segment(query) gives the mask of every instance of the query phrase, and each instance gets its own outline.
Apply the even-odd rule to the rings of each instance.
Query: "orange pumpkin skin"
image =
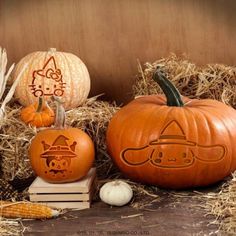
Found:
[[[236,169],[236,111],[232,108],[214,100],[192,100],[185,98],[183,99],[184,107],[166,106],[166,97],[159,95],[152,95],[138,98],[134,100],[117,112],[112,119],[108,127],[106,140],[109,153],[120,170],[129,178],[142,183],[150,184],[165,188],[178,189],[201,186],[205,186],[221,180]]]
[[[30,105],[22,109],[20,115],[21,120],[25,123],[37,127],[47,127],[51,126],[54,122],[55,114],[54,116],[54,112],[46,103],[42,104],[42,107],[40,111],[38,111],[37,112],[39,103],[37,102],[35,103]]]
[[[29,154],[30,160],[32,167],[36,174],[46,181],[52,183],[59,183],[72,182],[80,179],[85,176],[93,164],[95,154],[94,145],[90,137],[86,133],[79,129],[75,128],[66,128],[64,129],[48,129],[40,131],[35,137],[32,141],[29,150]]]

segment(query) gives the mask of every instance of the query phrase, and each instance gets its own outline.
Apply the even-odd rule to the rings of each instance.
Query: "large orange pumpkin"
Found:
[[[43,51],[34,52],[22,58],[16,66],[13,76],[13,80],[15,80],[20,72],[25,63],[29,64],[17,86],[15,92],[15,97],[24,107],[37,102],[38,97],[43,96],[47,100],[53,95],[63,97],[64,102],[64,106],[67,110],[81,105],[86,99],[90,90],[90,79],[88,71],[84,63],[76,56],[74,54],[56,51],[57,50],[51,47],[48,51],[42,52]]]
[[[107,142],[108,150],[117,165],[126,176],[134,180],[144,183],[166,188],[177,189],[201,186],[205,186],[221,180],[236,169],[236,111],[232,108],[218,101],[212,100],[198,100],[181,97],[178,91],[164,75],[161,71],[156,70],[153,77],[158,83],[166,96],[158,95],[153,95],[140,97],[132,101],[115,114],[109,125],[107,133]]]
[[[86,133],[79,129],[70,127],[66,128],[64,124],[65,120],[65,114],[63,108],[58,99],[57,99],[57,110],[55,123],[55,127],[40,131],[32,140],[29,150],[29,156],[32,167],[36,174],[48,182],[55,183],[59,183],[70,182],[78,180],[85,176],[87,174],[93,163],[95,154],[94,145],[90,137]]]

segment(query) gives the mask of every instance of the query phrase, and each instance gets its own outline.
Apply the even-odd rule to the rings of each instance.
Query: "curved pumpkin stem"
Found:
[[[37,112],[41,112],[42,111],[43,103],[43,97],[40,96],[38,100],[38,105],[36,111]]]
[[[56,113],[55,122],[54,124],[55,128],[60,129],[66,128],[65,127],[65,110],[62,104],[63,104],[62,100],[58,97],[56,96],[52,96],[51,98],[56,104]]]
[[[153,80],[156,81],[161,88],[165,95],[167,100],[167,106],[175,106],[180,107],[184,106],[184,102],[183,102],[180,94],[176,87],[170,82],[159,68],[157,68],[154,73],[153,76]]]

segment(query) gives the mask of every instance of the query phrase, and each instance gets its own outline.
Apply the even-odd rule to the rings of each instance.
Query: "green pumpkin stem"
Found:
[[[36,111],[36,112],[40,113],[42,111],[43,103],[43,97],[40,96],[38,100],[38,105]]]
[[[153,80],[156,81],[164,93],[166,97],[167,102],[167,106],[175,106],[180,107],[184,106],[184,102],[183,102],[180,94],[176,87],[168,80],[161,70],[157,68],[154,73],[153,76]]]
[[[63,106],[63,103],[60,98],[56,96],[52,96],[52,102],[53,100],[56,104],[56,115],[54,125],[56,129],[64,129],[65,127],[65,110]]]

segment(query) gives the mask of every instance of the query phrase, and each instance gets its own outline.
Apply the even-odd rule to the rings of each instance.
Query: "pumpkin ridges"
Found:
[[[226,112],[222,113],[222,110],[215,109],[213,110],[214,114],[214,117],[218,117],[217,118],[221,124],[222,123],[224,127],[227,132],[228,135],[226,136],[225,134],[224,139],[228,139],[228,143],[229,141],[231,144],[232,149],[236,148],[235,147],[234,142],[234,137],[232,135],[232,130],[228,128],[228,123],[226,124],[224,120],[220,119],[223,116],[227,116]],[[235,157],[234,159],[232,155],[230,155],[230,162],[228,172],[232,172],[235,168],[236,170],[236,161],[234,161]],[[205,110],[203,111],[210,116],[209,112],[205,107],[201,110]],[[230,107],[226,107],[229,108],[226,110],[234,110]],[[229,151],[233,152],[229,149],[228,151]],[[229,113],[229,117],[231,118],[230,115]],[[232,119],[230,119],[231,120],[232,122]],[[210,121],[210,118],[209,119]]]
[[[197,143],[202,143],[202,141],[200,139],[198,131],[199,127],[201,127],[202,120],[204,120],[206,125],[205,124],[204,128],[209,128],[207,119],[199,110],[194,110],[194,111],[185,106],[183,110],[183,111],[187,114],[183,116],[187,122],[185,133],[187,137],[191,137],[191,141],[192,140]],[[201,175],[202,168],[195,168],[192,174],[193,178],[191,185],[195,186],[199,186],[199,182],[202,183],[204,183],[205,179],[204,175]],[[196,119],[196,113],[200,114],[201,116],[201,122],[198,122],[198,119]],[[204,140],[203,144],[210,143],[212,142],[211,138],[207,140]],[[205,136],[205,138],[210,137],[212,136]],[[207,133],[210,131],[209,130],[205,132]],[[186,120],[187,116],[189,118]],[[199,129],[201,130],[203,127]],[[190,117],[191,114],[191,119]]]
[[[64,54],[61,54],[61,56],[62,56],[66,59],[64,60],[68,63],[63,63],[65,64],[63,65],[68,67],[68,70],[66,70],[68,74],[69,72],[70,76],[70,77],[73,78],[71,71],[72,71],[71,68],[71,62],[68,61],[68,57]],[[70,81],[70,83],[69,87],[72,88],[74,88],[73,83],[74,80],[72,79]],[[72,100],[70,99],[68,103],[68,107],[71,107]],[[74,96],[74,92],[73,89],[71,89],[71,94],[69,95],[73,97]],[[66,89],[65,92],[66,94]]]
[[[27,60],[30,60],[27,58],[29,58],[34,54],[32,53],[29,54],[22,59],[22,63],[21,64],[23,65],[27,63]],[[21,70],[19,65],[18,63],[15,67],[13,75],[14,74],[19,74],[20,70]],[[23,73],[23,76],[26,74],[29,69],[30,65],[30,62],[28,66],[26,69]],[[10,82],[13,83],[13,78],[11,78]]]
[[[133,192],[131,187],[125,182],[121,180],[115,180],[117,181],[108,182],[102,186],[100,190],[99,195],[102,201],[103,201],[106,203],[111,205],[122,206],[128,203],[131,199],[133,195]]]
[[[34,71],[31,69],[35,66],[34,65],[39,61],[35,59],[39,57],[39,53],[34,53],[36,54],[31,57],[33,58],[30,58],[31,62],[30,60],[28,71]],[[30,104],[34,103],[34,101],[31,97],[29,93],[27,93],[27,90],[30,88],[27,86],[27,82],[25,81],[22,82],[24,86],[24,91],[28,101],[31,101],[29,102]],[[23,105],[26,106],[26,102],[25,100]],[[23,77],[26,81],[27,76]]]
[[[60,84],[60,80],[56,82],[51,79],[42,79],[40,75],[35,81],[40,80],[43,88],[38,90],[42,90],[45,95],[46,93],[46,88],[50,87],[49,94],[44,96],[48,101],[51,90],[55,93],[55,89],[58,89],[56,95],[61,96],[60,94],[61,92],[65,102],[65,110],[76,107],[82,104],[88,96],[90,88],[90,79],[89,74],[85,65],[78,57],[70,53],[58,52],[43,52],[39,51],[31,54],[25,57],[18,63],[17,67],[20,69],[22,66],[22,61],[29,61],[30,63],[29,68],[22,78],[16,90],[15,96],[18,100],[23,106],[27,106],[36,101],[36,97],[32,94],[36,90],[30,90],[29,85],[31,85],[33,80],[33,71],[41,70],[44,66],[48,59],[46,55],[54,57],[57,69],[61,69],[62,83],[66,84]],[[46,68],[50,67],[54,63],[52,63],[53,59]],[[13,78],[14,79],[17,74],[17,69]],[[70,84],[76,87],[73,88],[69,86]],[[67,71],[67,69],[71,69],[71,71]],[[37,72],[34,76],[38,76]],[[57,87],[54,87],[55,82]],[[38,88],[38,86],[31,88]],[[66,64],[70,62],[70,65]],[[39,84],[36,81],[35,84]],[[35,59],[32,61],[33,57]],[[83,73],[86,71],[88,73]],[[65,85],[68,84],[68,87]],[[40,91],[37,92],[40,94]],[[65,58],[67,59],[65,62]]]
[[[93,164],[95,153],[94,145],[90,137],[85,133],[83,131],[76,128],[71,128],[63,129],[64,130],[56,129],[46,129],[39,132],[36,137],[32,140],[31,145],[29,151],[29,155],[32,167],[36,174],[48,182],[55,183],[63,183],[75,181],[85,176]],[[43,166],[44,159],[39,156],[44,152],[42,142],[45,141],[50,147],[54,143],[56,138],[60,136],[68,137],[69,140],[67,141],[69,146],[75,141],[77,143],[75,151],[79,157],[71,158],[71,165],[70,169],[74,169],[73,173],[72,173],[65,178],[60,177],[54,178],[45,174],[45,170],[49,170],[48,169],[47,165]]]
[[[45,129],[38,133],[32,141],[30,146],[29,153],[31,164],[33,169],[36,173],[38,175],[46,181],[54,183],[58,183],[71,182],[79,179],[83,177],[87,174],[93,163],[95,154],[94,145],[90,137],[86,133],[79,129],[75,128],[65,128],[65,111],[62,105],[61,99],[52,95],[52,99],[56,104],[57,109],[54,128],[52,129]]]
[[[153,98],[156,96],[149,96],[147,97],[139,98],[127,105],[115,114],[108,127],[107,136],[107,143],[108,149],[115,162],[124,174],[131,178],[135,178],[136,180],[151,184],[155,184],[162,187],[175,188],[183,188],[195,186],[204,186],[220,180],[230,173],[236,168],[235,164],[236,160],[236,149],[232,146],[232,142],[236,139],[236,134],[234,130],[236,126],[236,114],[233,109],[225,106],[214,101],[209,101],[209,106],[205,105],[203,101],[194,100],[182,108],[169,108],[164,105],[159,105],[156,101],[163,101]],[[162,129],[162,123],[165,125],[164,114],[167,118],[166,122],[174,118],[182,127],[188,140],[197,142],[201,146],[222,145],[227,147],[228,151],[223,158],[218,161],[208,164],[198,160],[195,160],[194,168],[173,170],[175,169],[166,170],[162,169],[158,170],[146,164],[138,170],[139,167],[130,168],[122,162],[120,157],[122,149],[129,147],[136,147],[137,142],[134,135],[138,130],[139,120],[134,118],[139,115],[139,110],[145,113],[150,112],[146,115],[153,113],[149,109],[150,106],[156,107],[156,111],[153,115],[153,120],[146,119],[147,128],[140,128],[139,132],[146,136],[146,140],[151,141],[148,136],[153,127],[152,138],[155,133],[159,133]],[[167,109],[171,109],[173,112],[166,116]],[[184,116],[186,116],[187,122],[182,122]],[[191,127],[193,122],[196,122],[192,130]],[[219,127],[217,127],[218,122],[223,122]],[[142,115],[140,115],[140,119],[144,119]],[[148,108],[142,110],[143,106]],[[229,168],[231,162],[231,171]],[[164,113],[162,109],[166,109]],[[224,129],[220,133],[219,130]],[[131,143],[130,139],[134,139]],[[200,150],[197,153],[203,152]],[[138,138],[139,133],[136,134]],[[226,128],[222,125],[224,124]],[[149,177],[144,177],[146,175]]]
[[[31,113],[35,110],[32,109],[32,111],[29,111],[21,113],[21,119],[27,124],[33,120],[34,116],[35,115]]]
[[[137,123],[139,124],[139,128],[142,128],[141,127],[140,123],[135,120],[135,117],[137,117],[140,111],[136,109],[136,105],[134,102],[130,105],[133,106],[132,111],[126,112],[125,107],[124,107],[122,111],[123,115],[121,120],[122,126],[118,126],[120,124],[117,121],[116,117],[121,117],[119,114],[120,114],[121,110],[117,112],[112,119],[110,123],[107,131],[107,138],[105,139],[110,140],[114,138],[110,137],[113,135],[113,130],[119,130],[119,132],[115,139],[119,143],[115,146],[111,147],[110,144],[112,142],[107,142],[108,147],[108,151],[110,152],[112,156],[117,151],[115,150],[111,150],[114,149],[127,146],[127,139],[122,139],[121,137],[126,135],[127,132],[129,135],[129,140],[134,140],[134,146],[145,146],[146,142],[142,139],[141,134],[137,136],[139,134],[133,134],[132,136],[132,129],[135,129],[135,127]],[[163,109],[165,109],[162,107],[157,105],[156,107],[156,105],[152,107],[152,113],[151,111],[148,119],[148,117],[144,117],[143,120],[142,126],[145,126],[145,123],[149,124],[151,122],[149,118],[150,118],[155,117],[155,113],[157,113]],[[162,118],[163,122],[169,115],[172,109],[168,109],[168,112],[162,113],[163,117]],[[143,115],[147,112],[146,111],[142,109],[141,111]],[[130,119],[134,121],[130,125],[129,121]],[[112,132],[109,128],[109,127],[113,127]],[[117,159],[114,159],[114,160],[117,165]],[[132,172],[136,172],[135,168]],[[145,109],[150,111],[149,107],[148,109]],[[117,127],[116,128],[116,124],[117,122]],[[139,172],[136,173],[139,174]],[[134,119],[131,118],[133,117]]]
[[[88,97],[91,86],[91,82],[90,80],[85,83],[85,87],[83,89],[80,85],[76,90],[74,86],[74,92],[75,94],[80,93],[78,94],[83,94],[82,98],[79,103],[72,102],[73,106],[76,107],[84,103],[86,99],[84,98]],[[82,66],[78,69],[79,71],[79,73],[76,73],[76,77],[75,74],[73,77],[78,79],[76,81],[74,78],[74,84],[78,83],[78,81],[84,81],[84,77],[85,79],[86,75],[90,75],[89,74],[87,67],[83,66]],[[76,63],[83,64],[82,60],[74,55],[72,53],[72,57],[71,55],[70,60],[74,60],[78,62]],[[81,74],[81,76],[77,76],[80,74]],[[71,66],[73,66],[72,64],[71,62]],[[75,70],[75,69],[76,68],[72,69]]]
[[[37,116],[40,124],[41,123],[42,126],[44,126],[44,123],[42,119],[42,116],[38,114],[36,114],[36,118]]]
[[[81,86],[77,86],[77,90],[76,87],[76,86],[73,87],[74,94],[78,94],[76,93],[82,94],[82,98],[79,102],[71,101],[71,106],[69,107],[76,107],[84,103],[86,99],[84,98],[88,97],[90,89],[91,85],[90,87],[91,81],[89,80],[83,85],[86,87],[82,88]],[[85,79],[87,74],[88,76],[89,74],[87,67],[83,66],[82,65],[79,69],[78,67],[79,73],[77,71],[76,75],[73,75],[72,73],[73,78],[78,78],[76,79],[78,80],[74,79],[72,82],[74,86],[80,81],[84,81],[84,77]],[[74,65],[72,63],[73,59],[75,61],[77,61],[77,63],[83,64],[82,60],[74,55],[72,54],[73,55],[69,58],[67,55],[68,60],[71,60],[70,64],[73,68],[70,72],[71,74],[71,71],[75,71]],[[81,74],[81,76],[77,76],[80,74]]]
[[[84,95],[84,97],[87,97],[89,94],[88,90],[89,91],[90,91],[91,85],[91,81],[87,81],[89,82],[87,84],[86,82],[87,90],[84,90],[82,91]],[[81,69],[80,67],[80,71],[83,71],[81,72],[83,75],[88,74],[89,74],[88,69],[86,67],[82,67]],[[80,102],[82,103],[86,102],[85,101],[85,99]]]
[[[49,126],[53,123],[54,119],[54,113],[51,109],[47,104],[48,103],[43,102],[42,106],[42,110],[39,112],[37,112],[38,107],[38,103],[36,103],[22,109],[20,115],[21,120],[27,124],[31,124],[33,126],[40,127],[45,126]]]

